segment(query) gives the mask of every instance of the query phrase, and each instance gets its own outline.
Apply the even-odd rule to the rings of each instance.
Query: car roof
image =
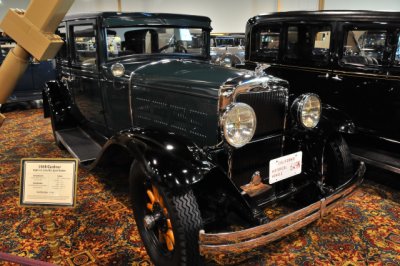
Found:
[[[88,13],[80,13],[68,15],[65,17],[63,21],[83,20],[88,19],[98,19],[109,20],[121,18],[129,22],[130,25],[144,25],[144,22],[151,21],[151,25],[193,25],[206,26],[210,28],[211,19],[205,16],[191,15],[180,14],[166,13],[156,13],[134,12],[92,12]]]
[[[359,21],[374,21],[379,22],[379,20],[390,21],[400,21],[400,12],[392,11],[383,11],[361,10],[324,10],[322,11],[297,11],[277,12],[265,14],[261,14],[253,17],[248,20],[248,24],[253,24],[259,22],[272,20],[276,21],[299,20],[308,20],[331,21],[342,21],[346,20]]]

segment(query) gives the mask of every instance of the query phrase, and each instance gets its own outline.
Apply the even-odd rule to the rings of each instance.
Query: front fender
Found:
[[[200,181],[215,166],[211,163],[211,159],[195,144],[186,138],[175,134],[154,129],[129,129],[131,130],[122,131],[110,139],[103,148],[103,153],[95,163],[102,164],[107,160],[107,150],[115,149],[116,146],[121,148],[127,152],[128,156],[137,161],[149,178],[154,178],[162,184],[173,189],[187,187]]]
[[[354,134],[356,129],[353,121],[347,114],[342,111],[327,104],[322,104],[322,110],[321,117],[318,128],[329,134],[338,132],[343,133],[350,134]]]

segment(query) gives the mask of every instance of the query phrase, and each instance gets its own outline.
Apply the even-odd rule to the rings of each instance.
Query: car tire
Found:
[[[130,192],[132,205],[137,226],[143,242],[150,257],[154,264],[162,266],[183,265],[202,265],[203,263],[199,253],[199,230],[202,229],[202,220],[197,201],[192,190],[188,189],[183,191],[177,192],[153,182],[149,181],[137,163],[133,163],[131,168],[130,181]],[[157,203],[152,203],[148,193],[150,189],[157,197],[162,203],[161,209],[167,209],[163,213],[164,217],[158,221],[154,228],[148,229],[145,224],[145,217],[154,213],[150,210],[148,204],[152,204],[154,210]],[[171,250],[167,243],[168,241],[166,234],[168,235],[170,229],[172,230],[174,241],[173,249]],[[170,220],[169,224],[166,220]]]
[[[323,167],[324,171],[325,181],[327,185],[336,188],[345,183],[351,178],[353,171],[353,162],[350,150],[348,146],[343,137],[339,135],[329,139],[325,146],[323,162]]]

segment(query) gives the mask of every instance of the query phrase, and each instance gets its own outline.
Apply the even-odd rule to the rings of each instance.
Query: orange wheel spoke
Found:
[[[172,229],[172,227],[171,220],[169,219],[167,219],[167,223],[168,229]]]
[[[158,191],[156,187],[154,186],[152,186],[152,188],[154,195],[156,201],[159,202],[160,202],[160,196]]]
[[[156,200],[154,195],[152,191],[151,190],[147,190],[147,194],[150,200],[151,204],[154,204],[155,200]]]
[[[172,241],[172,240],[167,237],[165,240],[166,240],[166,244],[169,251],[173,251],[174,249],[174,245]]]
[[[166,231],[166,237],[167,235],[166,240],[167,238],[172,241],[173,244],[175,244],[174,234],[173,233],[172,229],[168,229],[167,233]]]

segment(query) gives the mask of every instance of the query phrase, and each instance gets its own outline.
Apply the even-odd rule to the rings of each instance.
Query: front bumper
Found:
[[[362,182],[365,169],[365,164],[361,162],[356,172],[350,181],[340,189],[333,194],[300,210],[296,211],[269,223],[246,229],[240,231],[212,234],[205,233],[203,229],[200,232],[199,239],[200,253],[203,255],[215,255],[227,253],[243,253],[267,244],[292,233],[322,217],[343,202],[343,200],[351,196],[355,190]]]

